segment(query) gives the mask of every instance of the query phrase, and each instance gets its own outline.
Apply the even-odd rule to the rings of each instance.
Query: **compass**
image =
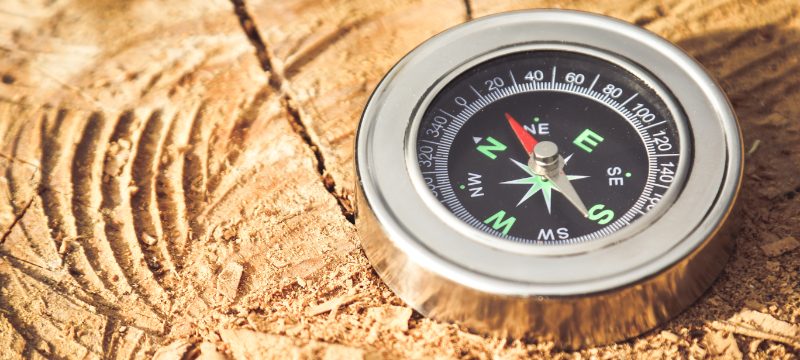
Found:
[[[571,348],[602,344],[635,336],[672,317],[694,301],[712,283],[732,252],[732,214],[741,177],[742,153],[739,129],[731,106],[713,79],[689,56],[669,42],[637,26],[603,16],[574,11],[532,10],[489,16],[454,27],[425,42],[400,61],[379,84],[363,113],[356,145],[356,168],[359,181],[356,222],[363,246],[376,271],[401,298],[425,316],[461,324],[477,332],[525,338],[547,338]]]

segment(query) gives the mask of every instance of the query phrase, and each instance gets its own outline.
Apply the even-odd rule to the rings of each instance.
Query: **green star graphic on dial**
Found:
[[[541,190],[543,194],[547,207],[549,213],[551,213],[551,191],[553,190],[560,191],[555,185],[544,177],[536,174],[530,169],[528,165],[519,162],[513,159],[511,159],[514,163],[526,172],[530,177],[503,182],[500,184],[529,184],[532,186],[517,205],[518,206],[533,195]],[[568,175],[568,180],[574,180],[586,178],[590,176]],[[565,161],[566,161],[570,158],[568,157]]]

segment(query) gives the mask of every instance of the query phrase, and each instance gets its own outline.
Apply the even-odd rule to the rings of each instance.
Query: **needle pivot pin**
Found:
[[[548,141],[543,141],[536,144],[531,154],[531,158],[529,162],[529,166],[534,173],[544,176],[551,176],[557,174],[560,169],[559,163],[561,158],[558,154],[558,148],[555,143]]]
[[[534,148],[533,155],[535,161],[542,167],[555,166],[557,162],[558,158],[558,148],[556,144],[552,142],[548,141],[539,142]]]

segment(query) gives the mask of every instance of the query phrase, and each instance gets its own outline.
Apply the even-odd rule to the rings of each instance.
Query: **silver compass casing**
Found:
[[[671,43],[646,30],[623,21],[584,12],[557,10],[528,10],[489,16],[454,27],[428,40],[403,58],[378,85],[363,113],[356,140],[355,163],[358,181],[356,223],[364,250],[378,274],[396,294],[422,314],[440,320],[458,323],[478,332],[502,336],[549,339],[566,348],[578,348],[623,340],[651,329],[684,309],[707,289],[725,265],[733,247],[733,223],[724,221],[731,216],[741,179],[742,145],[736,118],[726,98],[714,80],[695,60]],[[489,237],[465,230],[460,219],[446,215],[420,182],[421,178],[407,161],[413,154],[414,126],[430,98],[448,81],[478,61],[531,48],[575,51],[605,58],[642,77],[651,76],[665,87],[659,92],[677,116],[683,149],[683,184],[668,190],[669,200],[631,226],[605,238],[582,244],[545,247],[531,244],[498,245]]]

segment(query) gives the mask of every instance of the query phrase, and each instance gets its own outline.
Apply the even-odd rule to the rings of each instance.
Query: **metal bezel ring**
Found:
[[[733,247],[729,227],[722,226],[732,210],[742,175],[742,146],[735,116],[719,86],[698,63],[673,44],[635,25],[599,15],[565,10],[529,10],[489,16],[454,27],[423,43],[400,61],[379,84],[364,111],[356,138],[357,206],[356,221],[364,250],[378,273],[403,300],[423,314],[438,319],[457,322],[478,331],[518,337],[545,336],[568,348],[601,344],[634,336],[657,325],[689,305],[708,287],[725,264]],[[691,142],[691,167],[682,189],[662,215],[650,217],[650,225],[602,246],[555,253],[529,253],[501,250],[479,241],[472,241],[438,216],[416,187],[414,177],[406,165],[407,137],[422,98],[449,73],[475,58],[505,48],[521,47],[537,43],[562,44],[604,51],[640,67],[660,81],[683,110],[691,136],[681,136],[681,144]]]

